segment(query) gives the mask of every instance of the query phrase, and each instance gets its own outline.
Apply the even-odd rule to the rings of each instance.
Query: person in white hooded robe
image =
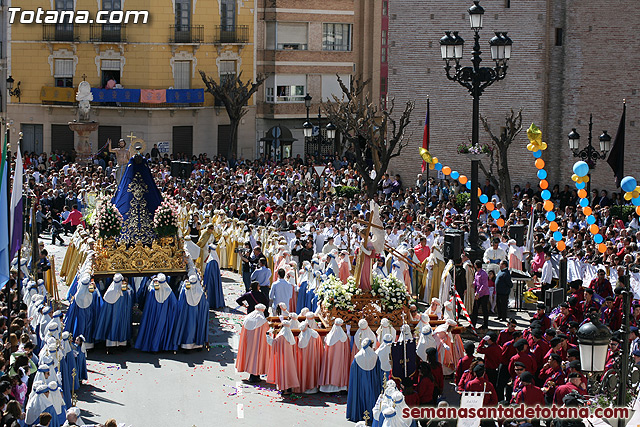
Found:
[[[387,380],[385,384],[385,388],[380,394],[372,410],[372,422],[371,427],[380,427],[384,419],[382,412],[387,408],[393,405],[393,395],[397,390],[397,386],[394,380]]]
[[[182,285],[178,302],[178,312],[175,329],[178,345],[184,350],[201,349],[208,340],[209,302],[204,295],[203,287],[196,274],[192,274]]]
[[[119,347],[123,348],[127,346],[128,342],[131,338],[131,317],[133,305],[133,296],[132,291],[124,281],[124,277],[119,273],[114,275],[113,280],[104,295],[103,300],[104,301],[96,324],[95,335],[97,341],[106,341],[107,355],[111,349]]]
[[[380,347],[376,350],[376,354],[377,354],[380,361],[380,365],[385,379],[390,379],[390,372],[392,367],[391,362],[391,349],[393,342],[393,338],[391,334],[385,334],[382,339]]]
[[[48,383],[49,391],[49,398],[57,415],[58,425],[62,425],[66,420],[66,406],[61,393],[61,389],[55,380]]]
[[[383,338],[386,334],[390,334],[392,338],[392,341],[395,341],[397,334],[395,329],[388,318],[382,318],[380,322],[380,327],[377,329],[376,334],[378,343],[377,346],[378,347],[381,345]]]
[[[300,325],[300,332],[297,339],[296,356],[297,372],[300,385],[298,389],[294,389],[294,392],[300,392],[308,394],[317,393],[319,384],[322,363],[324,351],[324,347],[322,339],[316,331],[309,327],[305,320]]]
[[[371,330],[366,319],[360,319],[358,323],[358,329],[355,334],[353,338],[353,347],[352,352],[354,356],[362,349],[362,344],[365,339],[369,338],[372,342],[372,346],[375,347],[377,340],[375,333]]]
[[[52,417],[52,423],[55,418],[55,427],[60,426],[57,422],[57,415],[50,399],[49,398],[49,387],[45,384],[40,384],[35,389],[35,395],[27,402],[25,410],[25,422],[27,426],[36,426],[38,423],[40,414],[47,411]]]
[[[422,329],[418,343],[416,348],[416,352],[419,358],[424,362],[428,362],[427,357],[427,348],[437,348],[437,344],[435,339],[433,336],[433,331],[429,325],[425,325]]]

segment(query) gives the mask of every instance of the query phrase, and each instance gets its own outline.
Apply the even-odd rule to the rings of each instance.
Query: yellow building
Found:
[[[10,138],[15,141],[20,130],[24,133],[23,151],[70,151],[74,146],[74,135],[67,124],[78,117],[75,95],[79,83],[85,79],[92,87],[91,119],[99,122],[99,128],[90,138],[94,154],[110,138],[114,143],[132,133],[145,140],[148,152],[154,144],[170,153],[226,155],[229,142],[229,121],[223,105],[217,106],[213,96],[202,92],[204,85],[198,71],[202,70],[216,78],[241,72],[244,80],[255,77],[254,23],[255,15],[254,1],[232,0],[21,0],[8,31],[8,73],[15,80],[14,91],[19,80],[20,97],[11,96],[7,108],[9,121],[14,123]],[[248,114],[244,118],[239,130],[238,156],[254,158],[255,153],[255,108],[250,101]],[[73,12],[76,24],[26,23],[31,19],[29,12],[40,9]],[[110,17],[128,23],[116,24],[85,23],[84,11],[88,11],[90,19]],[[147,23],[142,23],[145,14],[138,14],[138,23],[133,22],[135,15],[131,11],[148,11]],[[108,13],[98,15],[99,9]]]

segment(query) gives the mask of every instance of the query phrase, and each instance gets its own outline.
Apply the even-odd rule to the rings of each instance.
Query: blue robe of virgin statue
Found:
[[[178,345],[184,349],[190,349],[202,347],[208,339],[209,302],[204,296],[202,286],[196,275],[192,275],[181,287],[178,303],[178,313],[175,330]]]
[[[102,303],[102,298],[97,290],[90,291],[89,287],[90,283],[90,277],[85,274],[80,280],[78,289],[69,307],[65,320],[64,330],[69,332],[75,337],[83,335],[88,348],[92,347],[95,340],[94,335],[95,327],[95,323],[99,315]]]
[[[298,295],[296,305],[296,309],[299,313],[306,305],[306,295],[309,277],[311,273],[309,269],[305,266],[305,270],[302,274],[300,278],[300,283],[298,291]]]
[[[135,344],[135,348],[144,351],[154,352],[163,351],[173,351],[177,350],[177,343],[175,335],[175,325],[177,314],[177,300],[167,282],[165,274],[158,274],[157,279],[156,277],[158,289],[155,288],[156,281],[149,287],[139,331]]]
[[[370,338],[365,338],[362,343],[362,348],[356,355],[351,365],[349,380],[347,402],[347,417],[350,421],[357,422],[364,419],[363,415],[365,411],[371,412],[376,402],[382,387],[382,378],[383,374],[380,366],[380,362],[377,355],[371,347],[373,342]]]
[[[210,253],[205,269],[204,276],[204,281],[209,307],[214,309],[225,307],[224,293],[222,287],[221,275],[218,256],[214,246],[210,245],[209,247]]]
[[[127,287],[126,291],[122,291],[123,278],[120,274],[116,274],[111,284],[104,295],[102,308],[96,325],[95,336],[97,341],[106,341],[107,347],[126,346],[131,336],[131,316],[133,303],[132,298],[132,291]]]

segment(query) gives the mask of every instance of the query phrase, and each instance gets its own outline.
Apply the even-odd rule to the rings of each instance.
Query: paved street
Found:
[[[309,395],[296,395],[283,399],[278,391],[264,382],[257,386],[245,383],[248,374],[236,374],[234,364],[239,332],[244,313],[229,307],[237,307],[235,300],[244,289],[240,275],[223,270],[223,286],[228,308],[211,312],[209,329],[211,349],[187,354],[179,353],[175,355],[170,353],[150,354],[131,349],[126,352],[108,355],[99,348],[88,354],[89,379],[78,392],[79,406],[82,410],[85,422],[105,422],[109,417],[133,426],[176,426],[247,425],[272,424],[271,420],[283,426],[345,426],[354,425],[345,419],[346,396],[321,394]],[[66,247],[50,245],[47,238],[44,246],[56,259],[56,265],[61,266]],[[460,399],[448,381],[445,387],[445,397],[450,404],[457,405]],[[60,280],[60,295],[65,295],[68,288]],[[517,316],[523,325],[528,322],[528,314]],[[134,323],[140,320],[140,312],[134,312]],[[500,328],[499,323],[491,321],[491,328]],[[134,335],[138,332],[135,324]]]

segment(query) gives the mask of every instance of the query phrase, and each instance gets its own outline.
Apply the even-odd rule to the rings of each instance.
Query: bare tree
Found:
[[[249,100],[266,79],[265,75],[258,75],[254,84],[251,80],[244,82],[241,80],[242,72],[235,76],[229,76],[221,77],[219,83],[209,76],[208,77],[204,71],[198,70],[206,87],[205,91],[213,95],[215,99],[220,100],[224,105],[230,120],[231,129],[229,153],[226,154],[228,158],[237,153],[238,128],[242,118],[247,112],[247,104]]]
[[[405,130],[410,122],[410,117],[414,107],[414,101],[407,101],[403,111],[399,118],[394,117],[395,101],[391,99],[389,108],[379,108],[370,102],[368,95],[362,98],[363,90],[370,81],[364,81],[360,78],[355,79],[351,87],[347,87],[339,76],[336,76],[342,91],[342,98],[333,94],[333,101],[328,101],[322,104],[330,121],[334,124],[341,135],[353,149],[356,157],[356,169],[362,178],[369,197],[373,197],[377,191],[379,183],[386,171],[392,158],[400,156],[401,151],[408,145],[408,138],[405,138]]]
[[[522,130],[522,108],[516,113],[511,109],[510,113],[506,115],[505,126],[502,128],[498,137],[491,129],[487,119],[481,116],[481,120],[484,128],[491,138],[494,149],[490,157],[490,161],[489,172],[480,162],[480,167],[495,187],[504,207],[509,211],[512,207],[512,191],[510,175],[508,163],[508,149],[516,137]],[[494,163],[497,163],[497,180],[493,172]]]

